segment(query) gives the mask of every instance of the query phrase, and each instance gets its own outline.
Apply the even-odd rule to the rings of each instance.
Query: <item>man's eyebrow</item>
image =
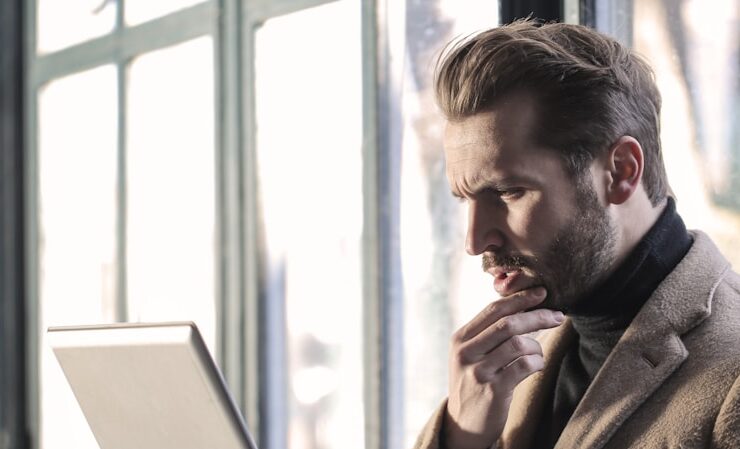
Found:
[[[474,185],[471,194],[475,195],[481,192],[488,191],[496,191],[505,190],[512,187],[520,186],[523,184],[526,186],[539,186],[540,182],[535,179],[524,176],[509,176],[496,180],[482,180]],[[466,199],[467,197],[456,190],[450,188],[450,192],[453,197],[459,199]]]
[[[524,176],[508,176],[504,178],[493,180],[483,180],[475,186],[475,191],[478,192],[486,190],[502,190],[513,187],[522,186],[535,186],[540,184],[536,179]]]

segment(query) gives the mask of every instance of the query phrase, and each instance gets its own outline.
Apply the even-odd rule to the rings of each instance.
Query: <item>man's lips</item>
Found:
[[[518,286],[517,283],[521,284],[521,282],[516,282],[525,278],[524,274],[520,268],[506,267],[495,267],[488,271],[494,278],[494,288],[499,295],[503,296],[507,296],[514,293],[519,290],[523,289],[522,286]]]
[[[508,274],[512,274],[518,271],[522,270],[518,267],[495,266],[491,268],[487,271],[496,278],[502,277],[506,277]]]

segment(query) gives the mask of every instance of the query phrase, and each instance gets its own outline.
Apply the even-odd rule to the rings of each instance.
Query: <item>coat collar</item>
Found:
[[[700,232],[692,232],[694,243],[686,256],[658,287],[637,315],[611,353],[589,387],[557,442],[555,449],[581,448],[586,449],[601,449],[618,429],[647,398],[678,368],[688,355],[681,336],[698,325],[710,315],[712,297],[715,289],[729,268],[729,264],[708,237]],[[550,399],[563,357],[573,339],[574,332],[568,320],[543,340],[543,352],[548,355],[543,371],[531,377],[517,387],[501,446],[508,449],[524,449],[529,447],[534,433],[541,430],[538,425],[543,408]]]

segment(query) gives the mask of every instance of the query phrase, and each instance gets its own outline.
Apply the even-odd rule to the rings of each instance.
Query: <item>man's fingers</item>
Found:
[[[502,298],[489,304],[477,315],[468,323],[455,333],[455,339],[460,342],[466,341],[474,337],[500,319],[506,316],[522,312],[535,306],[543,301],[546,296],[546,291],[542,286],[518,292],[508,297]]]
[[[522,335],[541,330],[558,326],[564,321],[563,313],[545,309],[538,309],[503,317],[464,343],[459,350],[461,356],[470,361],[479,359],[486,356],[512,337]]]
[[[513,391],[515,387],[525,379],[536,372],[541,371],[544,367],[544,360],[541,354],[535,355],[528,355],[520,357],[494,375],[494,380],[498,388],[502,391]]]
[[[534,339],[529,337],[517,335],[509,339],[479,361],[473,368],[476,380],[481,383],[490,383],[494,378],[494,376],[521,357],[530,355],[541,356],[543,355],[541,344]]]

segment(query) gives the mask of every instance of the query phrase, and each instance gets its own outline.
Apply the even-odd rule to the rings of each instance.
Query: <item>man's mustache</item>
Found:
[[[530,266],[532,266],[532,261],[527,257],[519,255],[488,253],[484,253],[482,256],[482,265],[483,271],[487,271],[492,268],[496,267],[519,268]]]

